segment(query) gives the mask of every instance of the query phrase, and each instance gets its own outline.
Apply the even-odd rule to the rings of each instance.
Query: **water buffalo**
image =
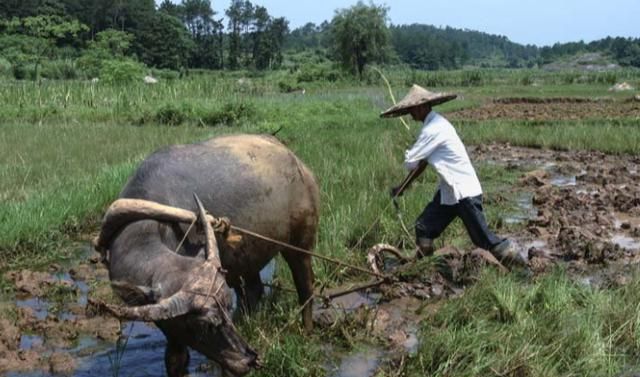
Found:
[[[156,152],[143,161],[121,192],[119,208],[106,214],[96,248],[105,251],[113,288],[130,307],[108,307],[113,313],[124,318],[154,321],[168,338],[165,360],[169,377],[186,375],[189,346],[220,363],[223,369],[237,375],[245,374],[258,363],[256,354],[238,335],[229,320],[231,299],[227,287],[236,290],[239,304],[247,308],[253,308],[264,291],[258,272],[280,251],[291,270],[303,312],[303,324],[309,331],[312,326],[311,300],[313,292],[313,275],[310,256],[282,248],[273,243],[246,235],[233,244],[220,234],[214,235],[204,209],[216,217],[226,217],[233,224],[273,239],[307,249],[313,247],[318,223],[319,195],[315,178],[305,165],[287,148],[272,136],[236,135],[214,138],[198,144],[171,146]],[[199,213],[206,240],[183,221],[190,213],[195,220],[194,213]],[[193,193],[202,200],[203,208],[198,208]]]

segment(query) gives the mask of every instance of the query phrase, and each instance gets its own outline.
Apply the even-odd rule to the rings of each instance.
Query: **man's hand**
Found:
[[[427,164],[426,160],[421,160],[418,164],[407,176],[399,186],[394,187],[390,190],[390,194],[392,198],[400,197],[403,193],[410,185],[425,169],[428,164]]]
[[[404,190],[400,190],[403,188],[400,186],[395,186],[397,187],[392,187],[390,190],[390,194],[391,198],[394,198],[402,196]]]

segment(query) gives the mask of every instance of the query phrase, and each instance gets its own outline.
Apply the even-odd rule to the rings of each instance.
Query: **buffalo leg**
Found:
[[[312,306],[313,286],[314,276],[311,263],[311,258],[309,255],[305,255],[291,251],[283,251],[282,254],[291,271],[298,295],[300,304],[305,305],[302,311],[303,324],[306,331],[309,332],[313,329],[312,312]]]
[[[187,347],[177,342],[173,341],[167,336],[167,344],[165,352],[165,364],[168,377],[183,377],[188,375],[188,367],[190,356]]]
[[[250,313],[256,309],[263,294],[264,290],[264,286],[258,273],[250,276],[245,276],[241,278],[240,286],[235,288],[238,299],[238,304],[241,310],[244,314]]]

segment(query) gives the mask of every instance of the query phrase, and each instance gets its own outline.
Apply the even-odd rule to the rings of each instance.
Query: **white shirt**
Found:
[[[439,188],[441,192],[441,204],[448,205],[454,205],[462,199],[482,194],[481,186],[464,146],[451,123],[438,113],[431,111],[425,120],[419,136],[414,145],[405,152],[405,167],[410,171],[417,166],[419,161],[426,159],[430,165],[434,167],[440,179]]]

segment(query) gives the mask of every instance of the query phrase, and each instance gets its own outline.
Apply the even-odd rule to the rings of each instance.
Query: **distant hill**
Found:
[[[430,25],[419,24],[391,25],[392,59],[409,65],[415,68],[428,70],[461,68],[466,66],[483,67],[501,67],[518,68],[545,67],[551,69],[567,68],[591,70],[610,69],[621,66],[631,66],[640,67],[640,38],[631,38],[611,37],[588,43],[580,42],[559,43],[552,46],[539,47],[534,45],[523,45],[510,41],[507,37],[472,30],[447,27],[441,28]],[[327,36],[329,24],[325,22],[320,25],[310,23],[289,32],[285,44],[285,48],[297,51],[327,47]]]
[[[430,25],[412,24],[412,25],[391,26],[393,47],[401,60],[417,68],[428,69],[451,68],[458,68],[466,64],[481,66],[499,66],[520,67],[534,64],[538,54],[538,47],[531,45],[525,46],[509,41],[507,37],[489,34],[481,32],[463,29],[457,29],[449,27],[439,28]]]

